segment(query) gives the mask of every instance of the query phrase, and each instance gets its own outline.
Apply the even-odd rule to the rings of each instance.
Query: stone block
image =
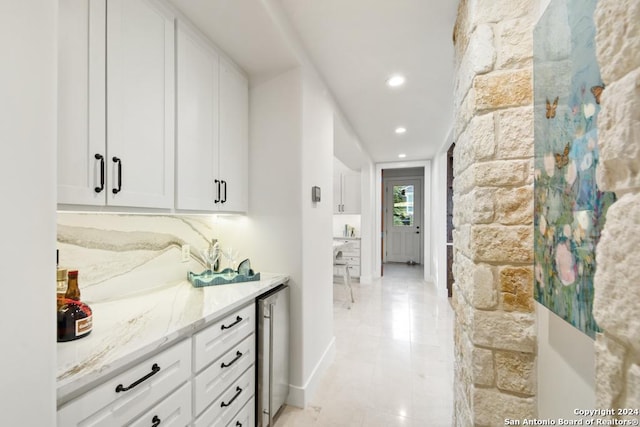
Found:
[[[596,362],[596,407],[601,408],[611,408],[616,406],[615,403],[623,388],[624,383],[623,378],[623,369],[625,356],[627,351],[625,347],[619,343],[603,334],[597,334],[595,342]]]
[[[488,224],[494,221],[494,204],[496,199],[495,195],[497,191],[495,188],[483,188],[477,187],[470,192],[460,197],[458,201],[458,206],[460,209],[460,222],[466,224]]]
[[[635,189],[640,189],[640,146],[640,68],[606,87],[601,96],[601,110],[598,117],[598,124],[600,156],[597,172],[598,185],[603,190],[620,192]]]
[[[455,116],[454,127],[454,139],[458,139],[460,135],[466,128],[468,123],[475,114],[476,94],[473,86],[467,93],[454,96],[454,112]]]
[[[506,311],[516,311],[533,313],[535,309],[533,294],[533,272],[532,267],[516,267],[509,266],[500,269],[500,286],[502,302],[502,309]]]
[[[471,257],[475,262],[492,262],[512,264],[513,263],[531,263],[533,260],[533,228],[529,226],[507,226],[485,225],[475,225],[471,227],[469,240]]]
[[[600,0],[597,4],[594,19],[596,26],[596,50],[603,80],[607,83],[614,82],[634,69],[640,68],[640,10],[640,3],[636,0]]]
[[[507,225],[518,225],[533,224],[533,186],[529,185],[528,186],[513,188],[501,188],[497,190],[494,203],[495,207],[495,222]]]
[[[508,160],[504,161],[492,161],[473,164],[474,179],[473,186],[498,187],[517,187],[526,184],[532,174],[531,164],[531,160]]]
[[[474,424],[470,424],[466,427],[473,425],[490,426],[496,426],[505,425],[505,418],[517,420],[528,419],[534,418],[536,411],[536,400],[532,397],[520,397],[508,394],[502,393],[494,389],[489,389],[475,388],[473,392],[473,407],[475,411]]]
[[[498,300],[497,296],[496,281],[494,278],[493,267],[486,264],[475,264],[468,257],[461,256],[457,258],[456,280],[459,284],[459,288],[462,293],[469,304],[478,309],[493,309],[497,307]]]
[[[454,92],[454,96],[467,93],[470,88],[474,77],[479,74],[484,74],[492,70],[495,62],[496,54],[494,46],[494,35],[491,25],[481,24],[470,34],[469,44],[462,57],[456,75],[456,84]]]
[[[460,135],[454,152],[455,164],[454,171],[461,172],[477,161],[491,159],[495,152],[495,143],[496,137],[495,130],[494,113],[482,115],[473,117],[469,123],[465,131]]]
[[[640,193],[632,194],[628,193],[621,197],[607,210],[605,226],[596,250],[596,271],[594,279],[594,301],[593,312],[598,325],[608,333],[616,337],[631,346],[636,353],[640,353],[640,317],[638,313],[638,302],[640,298],[640,230]]]
[[[534,113],[532,106],[513,108],[497,112],[497,134],[495,159],[501,159],[528,158],[533,158],[534,152]]]
[[[487,386],[494,386],[494,367],[493,352],[490,350],[475,347],[473,351],[473,382],[478,385]]]
[[[482,111],[529,105],[533,103],[532,80],[532,73],[531,68],[505,71],[496,71],[488,74],[476,76],[474,80],[473,87],[475,90],[475,107],[476,111]]]
[[[536,360],[535,355],[529,353],[511,352],[497,351],[495,355],[496,383],[500,390],[532,396],[536,393]]]
[[[500,21],[496,27],[496,36],[497,54],[496,69],[502,69],[523,68],[532,64],[533,52],[533,35],[531,17],[527,16],[522,18],[509,20]]]
[[[472,338],[473,343],[478,346],[489,347],[497,349],[532,353],[535,349],[536,340],[534,315],[529,313],[525,313],[494,311],[488,311],[476,310],[474,313],[474,326]]]

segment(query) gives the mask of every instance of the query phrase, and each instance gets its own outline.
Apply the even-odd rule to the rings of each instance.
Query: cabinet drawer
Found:
[[[191,420],[191,390],[190,383],[186,383],[180,388],[137,419],[128,427],[149,427],[155,425],[165,427],[185,427]]]
[[[124,425],[137,417],[138,415],[175,389],[189,378],[191,370],[190,340],[185,340],[164,351],[137,364],[123,373],[105,382],[59,409],[57,415],[58,425],[66,427],[80,425],[84,427],[95,426],[102,426],[109,427],[117,425]],[[124,387],[129,390],[120,390]]]
[[[255,305],[251,304],[229,315],[200,332],[194,335],[194,372],[198,372],[226,352],[232,346],[248,335],[253,333],[255,329]]]
[[[253,365],[220,396],[214,402],[194,423],[194,427],[219,427],[226,426],[234,416],[254,395],[255,383],[255,371]]]
[[[254,398],[251,398],[240,411],[239,413],[235,415],[227,425],[227,427],[253,427],[255,424],[255,405]]]
[[[248,368],[255,363],[255,335],[252,334],[236,345],[198,375],[196,377],[194,381],[194,385],[195,415],[199,414],[225,390]]]

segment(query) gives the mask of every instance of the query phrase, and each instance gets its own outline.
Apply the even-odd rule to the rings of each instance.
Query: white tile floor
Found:
[[[382,427],[405,426],[436,427],[451,425],[453,394],[453,312],[446,295],[437,292],[433,284],[422,281],[423,272],[421,266],[391,265],[385,265],[385,276],[372,284],[353,283],[355,302],[348,310],[346,292],[342,284],[334,284],[334,329],[336,340],[336,359],[323,378],[314,398],[306,410],[286,406],[274,427],[335,427],[350,426]]]

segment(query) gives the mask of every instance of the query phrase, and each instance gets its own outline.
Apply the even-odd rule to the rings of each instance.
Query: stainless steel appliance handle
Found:
[[[273,364],[274,366],[273,358],[274,348],[273,344],[274,338],[274,316],[275,312],[273,302],[269,306],[269,315],[270,319],[269,332],[269,394],[268,403],[269,407],[268,412],[269,418],[269,422],[268,426],[273,427],[272,420],[273,422],[273,409],[272,405],[273,393]]]

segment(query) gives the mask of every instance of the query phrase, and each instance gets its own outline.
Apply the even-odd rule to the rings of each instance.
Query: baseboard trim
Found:
[[[335,337],[332,338],[321,358],[318,362],[306,383],[301,387],[300,387],[289,384],[289,393],[286,404],[304,409],[315,394],[316,391],[322,377],[334,360],[336,352],[335,341]]]

